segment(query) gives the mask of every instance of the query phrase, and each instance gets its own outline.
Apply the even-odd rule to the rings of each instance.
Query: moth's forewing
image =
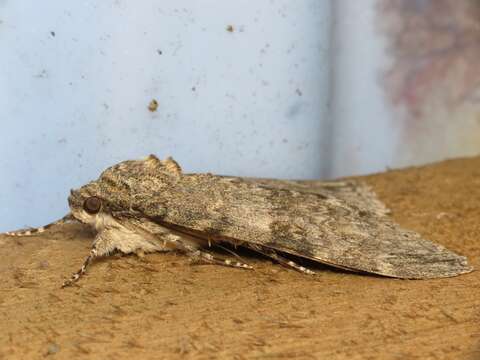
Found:
[[[250,178],[242,178],[242,180],[259,185],[265,185],[272,188],[287,189],[307,193],[315,193],[329,197],[335,197],[344,201],[361,209],[375,213],[376,215],[383,216],[389,214],[390,210],[378,198],[375,192],[366,184],[362,182],[353,180],[328,181],[310,180],[286,180],[272,179]]]
[[[326,192],[306,192],[299,188],[292,190],[255,181],[201,174],[184,175],[177,171],[171,171],[159,162],[157,167],[151,159],[143,165],[141,161],[127,163],[105,172],[99,180],[107,196],[120,199],[121,207],[126,207],[158,223],[208,238],[238,243],[245,242],[257,244],[338,267],[401,278],[430,278],[454,276],[472,270],[465,258],[422,238],[416,233],[402,229],[387,217],[374,210],[375,206],[360,206],[362,201],[356,203],[346,198],[342,199]]]

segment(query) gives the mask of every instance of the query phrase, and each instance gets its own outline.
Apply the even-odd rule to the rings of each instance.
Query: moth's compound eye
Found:
[[[90,214],[96,214],[100,211],[102,203],[101,201],[102,200],[97,197],[93,196],[88,198],[84,201],[83,207],[86,212]]]

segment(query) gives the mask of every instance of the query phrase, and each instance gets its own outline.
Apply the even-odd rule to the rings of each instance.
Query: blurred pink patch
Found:
[[[384,84],[392,103],[406,106],[413,120],[421,117],[425,104],[435,97],[437,103],[444,104],[447,110],[452,110],[466,102],[480,102],[480,97],[476,93],[480,86],[480,1],[476,0],[453,1],[449,0],[378,0],[378,13],[382,30],[387,34],[389,49],[393,62],[391,67],[384,76]]]

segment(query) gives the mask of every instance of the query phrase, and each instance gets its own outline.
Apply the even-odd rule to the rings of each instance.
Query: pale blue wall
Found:
[[[480,127],[478,107],[477,50],[478,42],[461,43],[461,38],[478,38],[472,2],[440,2],[433,0],[409,0],[410,7],[401,1],[381,0],[161,0],[46,1],[0,1],[0,232],[30,225],[35,227],[60,217],[67,212],[67,192],[97,177],[103,168],[120,161],[156,153],[159,157],[174,156],[187,172],[209,172],[234,175],[291,178],[326,178],[383,171],[388,167],[421,164],[450,157],[478,154],[480,150]],[[152,113],[146,109],[152,97],[159,101],[158,112]],[[425,46],[435,56],[424,56]]]
[[[332,0],[332,32],[331,59],[332,67],[331,110],[329,118],[331,122],[328,132],[331,138],[328,167],[324,175],[333,177],[384,171],[387,166],[392,167],[395,162],[395,151],[398,147],[399,125],[394,122],[394,110],[386,97],[382,81],[382,77],[389,61],[386,50],[385,39],[379,31],[377,8],[378,0]]]
[[[208,171],[225,174],[293,178],[319,178],[329,157],[328,134],[323,130],[327,121],[330,90],[330,1],[306,0],[248,1],[201,0],[137,1],[4,1],[0,1],[0,122],[2,135],[0,143],[0,231],[43,224],[62,216],[67,210],[66,198],[69,190],[97,177],[102,169],[116,162],[155,153],[161,157],[173,155],[188,172]],[[159,101],[158,112],[150,113],[146,107],[153,97]],[[233,33],[226,31],[228,25],[235,27]]]

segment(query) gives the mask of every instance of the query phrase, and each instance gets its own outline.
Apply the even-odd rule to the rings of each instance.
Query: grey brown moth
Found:
[[[422,238],[419,234],[401,228],[386,215],[388,209],[364,186],[350,181],[312,184],[307,182],[235,178],[205,174],[184,174],[178,164],[170,157],[163,161],[151,155],[144,159],[124,161],[105,170],[98,179],[72,191],[68,199],[71,212],[57,223],[73,220],[88,224],[96,230],[91,252],[80,269],[63,286],[69,285],[78,280],[95,258],[108,255],[115,251],[123,253],[145,253],[161,251],[179,251],[203,262],[250,269],[250,265],[237,260],[217,258],[208,251],[209,247],[226,243],[248,248],[271,258],[281,264],[307,274],[314,272],[294,262],[289,254],[351,271],[371,273],[396,278],[419,279],[449,277],[472,271],[465,258]],[[25,236],[44,231],[53,223],[42,228],[6,233],[13,236]]]

